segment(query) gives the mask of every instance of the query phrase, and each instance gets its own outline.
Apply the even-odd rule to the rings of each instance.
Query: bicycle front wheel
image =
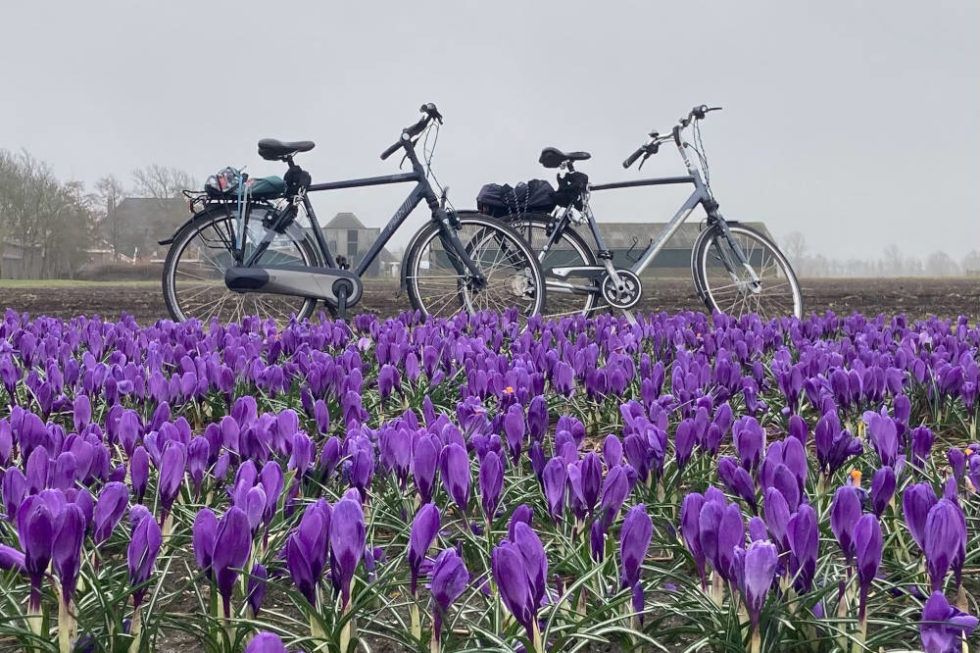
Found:
[[[459,216],[458,238],[467,254],[484,277],[484,283],[479,284],[463,262],[459,261],[442,236],[439,223],[429,223],[417,235],[405,261],[407,289],[412,306],[426,317],[448,317],[464,310],[471,314],[486,310],[501,312],[513,309],[524,318],[539,314],[545,305],[545,286],[541,268],[528,244],[509,226],[491,217],[471,213]]]
[[[750,313],[757,313],[762,319],[791,315],[802,319],[803,309],[802,294],[796,277],[787,259],[773,242],[763,234],[745,225],[728,223],[729,238],[720,225],[714,225],[701,234],[695,246],[692,263],[697,290],[708,308],[738,317]],[[738,246],[748,262],[747,266],[742,265],[735,250]]]
[[[253,315],[283,324],[294,318],[300,320],[308,318],[315,308],[317,299],[256,292],[240,293],[229,290],[224,282],[225,270],[235,265],[234,243],[238,240],[238,222],[236,213],[219,206],[204,211],[179,231],[168,252],[163,273],[163,289],[165,302],[171,317],[177,322],[196,318],[205,324],[216,318],[219,322],[236,322]],[[279,234],[265,226],[271,223],[272,207],[251,206],[245,234],[246,257],[264,240],[269,245],[256,262],[256,266],[279,265],[315,266],[318,260],[315,251],[297,226],[293,225]]]

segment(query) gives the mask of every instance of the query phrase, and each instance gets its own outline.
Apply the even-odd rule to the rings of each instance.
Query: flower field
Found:
[[[969,321],[828,315],[768,322],[691,313],[647,315],[637,326],[612,316],[528,324],[493,313],[418,324],[409,314],[384,321],[364,315],[344,323],[200,325],[27,318],[8,310],[0,327],[0,650],[69,651],[561,651],[964,651],[976,648],[980,552],[980,445],[977,438],[980,330]]]

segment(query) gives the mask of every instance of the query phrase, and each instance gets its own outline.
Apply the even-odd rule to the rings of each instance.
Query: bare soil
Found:
[[[806,312],[831,310],[839,314],[858,312],[872,315],[905,313],[915,318],[934,314],[948,318],[964,315],[973,321],[980,318],[980,279],[811,279],[802,281]],[[71,283],[42,281],[7,283],[0,281],[0,311],[9,308],[34,315],[48,315],[66,318],[78,315],[97,315],[113,319],[124,313],[132,314],[143,325],[167,317],[159,284],[152,282],[127,282]],[[638,307],[642,311],[704,310],[689,279],[645,279],[644,298]],[[407,295],[398,291],[397,283],[386,280],[369,280],[366,284],[364,298],[355,310],[389,316],[410,308]]]

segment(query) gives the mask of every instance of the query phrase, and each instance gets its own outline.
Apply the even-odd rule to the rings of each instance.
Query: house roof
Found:
[[[324,229],[353,229],[357,230],[365,228],[365,225],[358,219],[354,213],[350,212],[338,212],[330,222],[323,226]]]
[[[635,246],[637,250],[642,250],[664,230],[666,223],[658,222],[638,222],[634,223],[624,222],[611,223],[607,222],[599,222],[598,227],[609,249],[628,249]],[[668,249],[691,249],[703,227],[702,223],[695,221],[691,221],[681,225],[664,246]],[[767,237],[773,238],[763,222],[748,222],[742,223],[759,231]],[[576,227],[577,232],[590,243],[594,242],[587,226],[582,225]]]

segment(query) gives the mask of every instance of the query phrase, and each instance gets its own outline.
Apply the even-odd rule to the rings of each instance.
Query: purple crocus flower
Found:
[[[531,597],[535,613],[539,609],[547,595],[548,561],[542,544],[536,533],[527,523],[518,522],[514,524],[511,541],[520,551],[525,563],[525,567],[531,592]]]
[[[864,623],[867,595],[881,562],[882,552],[882,536],[878,518],[872,514],[865,514],[859,518],[853,529],[853,538],[857,575],[860,588],[859,621]]]
[[[261,632],[254,636],[250,641],[244,653],[288,653],[286,648],[280,638],[272,632]]]
[[[440,526],[440,516],[438,508],[434,504],[428,503],[422,506],[416,514],[410,530],[408,557],[410,572],[410,587],[413,598],[417,592],[417,583],[427,552],[432,545],[438,533]]]
[[[775,544],[784,552],[788,546],[787,532],[792,513],[782,493],[774,487],[770,487],[765,493],[764,515],[767,528]]]
[[[730,581],[734,580],[732,567],[734,551],[737,547],[745,547],[745,525],[741,513],[737,504],[732,503],[725,507],[720,521],[717,537],[717,560],[716,571],[724,578]]]
[[[742,465],[747,471],[753,472],[757,470],[761,461],[761,456],[766,444],[765,432],[754,417],[746,416],[737,420],[733,426],[734,443]]]
[[[186,450],[183,444],[172,440],[167,446],[160,460],[159,471],[158,492],[161,505],[161,523],[167,517],[179,491],[186,467]]]
[[[332,527],[332,516],[324,504],[318,502],[306,508],[295,531],[291,533],[286,543],[286,566],[294,583],[312,607],[316,608],[318,601],[317,590],[327,559],[328,535]]]
[[[141,445],[135,448],[130,459],[130,478],[136,502],[141,503],[145,494],[148,482],[149,474],[149,466],[150,462],[148,453],[144,447]]]
[[[73,504],[67,504],[58,519],[59,527],[52,543],[52,563],[61,583],[61,599],[66,606],[70,604],[74,595],[76,583],[81,561],[81,549],[86,529],[85,518],[80,508]]]
[[[746,502],[754,513],[757,509],[757,502],[754,482],[746,469],[739,467],[731,456],[722,456],[718,462],[718,468],[719,478],[730,492],[736,495]]]
[[[451,443],[443,449],[441,457],[441,472],[443,484],[446,490],[461,511],[465,513],[468,504],[471,478],[469,460],[466,450],[460,445],[456,443]]]
[[[202,436],[196,436],[190,443],[187,448],[187,469],[190,476],[195,495],[198,495],[207,469],[210,456],[210,445],[207,439]]]
[[[502,420],[504,433],[509,450],[510,450],[513,464],[517,464],[521,452],[523,441],[526,431],[525,419],[523,409],[520,404],[515,403],[509,407]]]
[[[162,542],[162,533],[159,526],[148,512],[142,512],[138,517],[133,529],[132,537],[127,550],[130,583],[133,588],[134,608],[138,610],[146,591],[145,583],[150,579]]]
[[[892,467],[885,466],[878,469],[873,476],[870,493],[871,503],[875,514],[880,517],[891,500],[894,494],[896,487],[896,476]]]
[[[435,482],[435,478],[439,460],[441,447],[435,437],[423,436],[415,446],[412,468],[416,489],[423,503],[431,502]]]
[[[437,641],[441,640],[442,624],[443,618],[454,601],[462,594],[469,582],[469,573],[462,559],[454,548],[450,548],[443,551],[438,555],[433,563],[429,587],[435,607],[433,611],[433,637]]]
[[[196,514],[192,529],[192,548],[198,565],[208,578],[212,579],[211,567],[218,527],[218,520],[214,512],[210,508],[204,507]]]
[[[106,541],[110,536],[115,527],[121,519],[127,507],[129,491],[125,484],[118,482],[109,482],[102,490],[93,512],[93,541],[97,547]]]
[[[680,532],[696,566],[703,590],[706,584],[705,573],[705,555],[701,547],[699,519],[701,510],[705,503],[704,498],[701,494],[693,492],[686,495],[682,502],[680,512]]]
[[[623,522],[620,537],[621,582],[623,587],[629,587],[632,592],[632,605],[634,613],[642,613],[644,606],[644,595],[640,579],[640,572],[642,563],[646,556],[652,536],[653,530],[652,522],[643,504],[638,504],[629,510]]]
[[[925,426],[921,426],[911,430],[911,462],[918,467],[922,467],[928,459],[934,442],[934,436],[932,430]]]
[[[680,422],[677,426],[675,433],[675,453],[676,463],[679,471],[683,471],[692,454],[694,445],[697,439],[697,433],[694,420],[689,418]]]
[[[607,530],[615,520],[629,492],[630,487],[624,466],[620,466],[609,470],[602,486],[602,497],[600,505],[600,521],[603,526],[603,530]]]
[[[492,522],[495,517],[498,508],[503,486],[504,477],[503,462],[497,453],[491,450],[482,457],[480,462],[479,479],[481,498],[481,504],[485,518],[488,523]]]
[[[942,592],[936,590],[929,598],[924,607],[919,628],[924,653],[960,653],[964,637],[969,637],[978,624],[978,619],[957,609],[949,604]]]
[[[858,489],[850,485],[845,485],[838,488],[831,503],[830,514],[831,528],[846,559],[850,562],[854,555],[854,539],[853,532],[862,512],[860,495]]]
[[[532,641],[537,628],[537,616],[524,558],[517,546],[507,539],[492,550],[491,563],[492,575],[505,605],[514,617],[525,629]]]
[[[959,506],[947,498],[942,498],[930,509],[926,520],[924,534],[924,552],[933,591],[940,591],[944,584],[946,573],[953,567],[957,586],[959,585],[959,576],[965,557],[965,548],[967,537],[965,519]]]
[[[812,589],[819,549],[819,529],[816,512],[809,504],[801,504],[799,510],[790,518],[787,528],[787,539],[791,554],[790,563],[790,570],[793,575],[794,588],[801,594],[805,594]]]
[[[876,413],[865,413],[865,420],[868,426],[869,438],[880,458],[882,465],[893,466],[897,460],[899,444],[897,426],[894,420],[890,417]]]
[[[618,437],[614,434],[610,434],[603,440],[602,455],[607,467],[611,468],[621,464],[623,456],[623,448],[622,443]]]
[[[774,544],[765,540],[752,542],[746,550],[738,546],[733,554],[733,576],[738,582],[753,630],[758,628],[759,618],[767,596],[774,580],[778,562],[778,552]]]
[[[363,511],[360,504],[355,500],[344,497],[334,506],[329,537],[331,557],[331,571],[336,589],[340,592],[342,599],[342,609],[345,613],[349,609],[351,581],[364,553],[366,532]]]
[[[17,531],[25,559],[24,566],[31,583],[31,591],[29,605],[30,610],[35,613],[40,610],[41,596],[40,592],[43,579],[51,559],[52,551],[52,541],[55,534],[56,524],[55,517],[45,501],[35,494],[23,501],[17,512]]]
[[[219,521],[212,556],[212,571],[218,590],[222,597],[225,619],[230,618],[231,610],[231,598],[235,582],[249,558],[251,551],[251,532],[246,514],[238,507],[232,505]]]
[[[0,570],[6,571],[13,570],[17,571],[21,573],[25,572],[25,563],[26,561],[25,554],[12,547],[6,545],[0,544]]]
[[[908,486],[903,494],[903,512],[907,528],[922,551],[925,547],[925,535],[926,523],[929,512],[938,500],[932,486],[926,482]]]
[[[256,563],[252,568],[248,580],[246,595],[246,600],[248,604],[252,618],[258,617],[267,589],[268,571],[262,564]]]
[[[565,492],[567,476],[566,465],[562,458],[555,457],[548,461],[542,474],[542,484],[550,515],[555,522],[561,521],[563,515],[565,502]]]
[[[8,519],[12,522],[16,520],[17,511],[27,494],[28,488],[27,479],[20,469],[15,467],[11,467],[4,472],[0,486],[0,494],[2,498],[3,507]]]

